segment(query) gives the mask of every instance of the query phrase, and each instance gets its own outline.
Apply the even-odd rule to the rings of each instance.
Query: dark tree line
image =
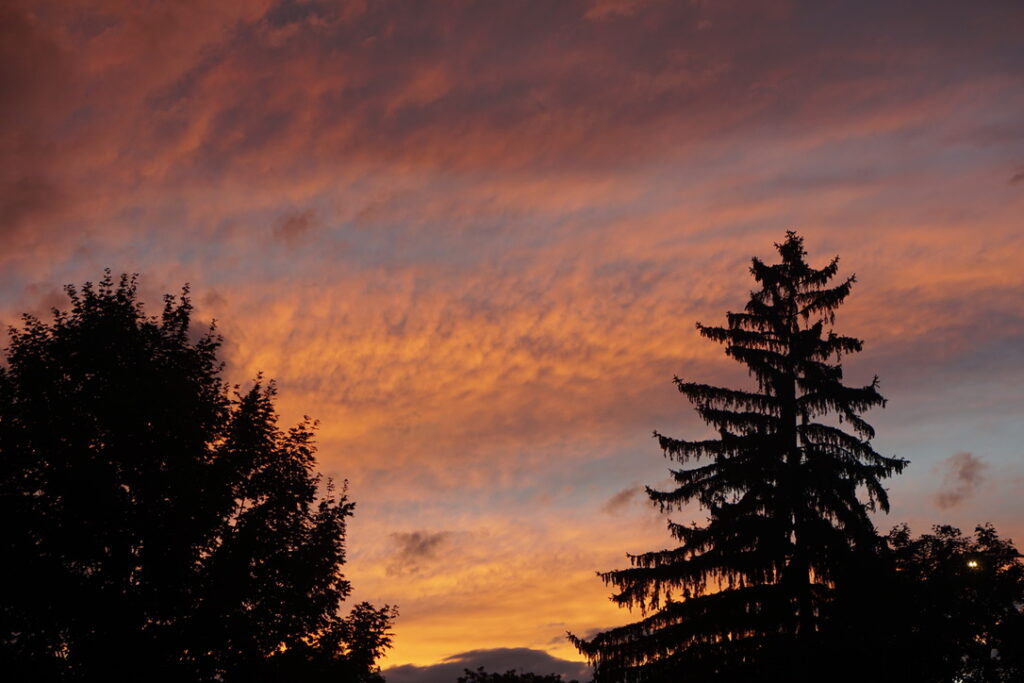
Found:
[[[728,313],[725,326],[697,326],[701,336],[724,345],[726,354],[746,367],[756,386],[746,391],[675,379],[676,385],[715,433],[714,439],[682,440],[654,433],[666,456],[683,466],[672,471],[674,489],[646,491],[662,512],[679,511],[694,501],[707,513],[706,524],[668,524],[678,547],[628,556],[633,567],[600,574],[616,590],[613,601],[639,610],[643,619],[585,640],[569,636],[593,665],[598,683],[701,681],[985,681],[1020,680],[1021,621],[1024,583],[1014,547],[985,527],[971,543],[949,528],[913,541],[905,528],[883,538],[877,532],[868,513],[890,509],[883,480],[902,471],[907,461],[879,454],[870,446],[874,433],[862,413],[884,403],[876,378],[864,387],[845,384],[840,359],[863,348],[861,340],[834,332],[835,311],[851,293],[854,277],[838,280],[838,257],[820,269],[808,265],[802,239],[791,231],[777,248],[781,260],[769,265],[754,257],[751,272],[758,286],[741,313]]]
[[[107,276],[100,283],[67,288],[71,306],[47,322],[28,316],[13,330],[0,369],[0,591],[0,670],[11,681],[381,682],[377,661],[390,643],[394,608],[363,603],[339,612],[352,587],[343,574],[346,523],[355,505],[315,472],[314,422],[279,427],[274,384],[258,378],[246,391],[223,382],[217,331],[194,332],[187,289],[154,316],[144,313],[133,278]],[[801,237],[788,232],[775,265],[754,259],[751,271],[758,285],[742,313],[728,313],[725,325],[697,327],[749,370],[753,387],[740,390],[675,379],[677,387],[713,431],[712,439],[686,440],[655,434],[666,456],[679,463],[670,491],[647,489],[652,502],[669,514],[695,502],[708,514],[704,524],[668,524],[677,547],[630,556],[632,567],[601,574],[620,605],[639,608],[641,620],[574,643],[593,665],[596,683],[731,681],[834,681],[1007,682],[1024,680],[1024,567],[1013,544],[985,525],[969,537],[946,525],[916,539],[905,526],[880,537],[869,513],[889,510],[884,480],[902,471],[907,461],[876,453],[864,411],[884,404],[876,379],[861,387],[844,382],[841,357],[862,350],[861,340],[834,332],[835,312],[851,292],[854,277],[838,280],[838,258],[820,269],[809,266]],[[560,675],[466,671],[458,683],[558,682]]]
[[[1024,565],[1012,542],[1001,538],[990,525],[978,526],[972,536],[965,536],[959,529],[946,525],[934,527],[933,533],[914,538],[905,524],[892,530],[886,539],[895,570],[887,587],[886,634],[896,680],[915,680],[926,682],[958,681],[976,683],[1008,683],[1024,680]]]
[[[481,667],[475,670],[465,669],[464,674],[457,679],[456,683],[578,683],[576,680],[565,682],[560,674],[538,674],[513,670],[502,673],[489,673]]]
[[[12,331],[0,379],[0,526],[0,667],[9,681],[379,681],[375,661],[389,644],[393,608],[358,604],[345,616],[338,610],[352,588],[343,575],[345,525],[354,503],[314,472],[314,424],[307,420],[286,430],[277,425],[274,384],[257,379],[249,390],[232,390],[221,377],[220,338],[213,330],[198,335],[190,326],[192,308],[186,291],[179,297],[167,296],[159,316],[145,315],[132,277],[114,281],[109,274],[98,284],[68,289],[70,311],[54,311],[51,323],[28,316]]]

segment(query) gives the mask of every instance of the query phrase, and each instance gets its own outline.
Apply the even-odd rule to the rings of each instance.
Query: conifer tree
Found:
[[[878,392],[878,377],[864,387],[844,385],[840,356],[860,351],[863,341],[833,332],[835,311],[849,295],[855,277],[832,283],[838,272],[838,256],[820,270],[806,264],[802,237],[790,231],[777,247],[782,262],[770,265],[754,257],[751,272],[759,286],[741,313],[728,313],[725,327],[697,325],[701,336],[724,345],[726,354],[747,367],[757,389],[738,390],[675,379],[676,385],[718,437],[704,440],[680,440],[654,432],[666,456],[685,466],[672,472],[675,488],[665,491],[646,488],[650,498],[664,512],[678,511],[695,500],[707,513],[706,524],[669,523],[669,531],[681,544],[676,548],[628,556],[633,567],[600,574],[604,581],[618,589],[612,598],[618,605],[641,609],[642,620],[584,640],[569,636],[595,667],[595,681],[702,681],[825,680],[814,655],[825,650],[830,601],[851,570],[878,556],[883,546],[868,513],[877,508],[888,512],[888,497],[880,481],[902,470],[907,461],[878,455],[869,442],[875,434],[861,413],[886,402]]]

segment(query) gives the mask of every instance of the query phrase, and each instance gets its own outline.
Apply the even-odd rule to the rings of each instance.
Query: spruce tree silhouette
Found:
[[[870,565],[883,546],[867,513],[876,507],[888,511],[888,498],[880,480],[903,470],[906,461],[877,454],[869,443],[875,432],[860,415],[867,409],[885,404],[875,381],[863,387],[848,387],[842,382],[841,355],[861,351],[862,341],[833,332],[834,312],[850,294],[853,276],[829,287],[838,270],[838,257],[819,270],[806,264],[802,238],[791,231],[777,248],[782,261],[771,266],[754,257],[750,271],[759,285],[742,313],[728,313],[726,327],[697,325],[702,337],[724,344],[726,354],[746,366],[756,381],[756,391],[736,390],[675,379],[676,385],[719,436],[708,440],[681,440],[654,433],[667,457],[692,467],[671,471],[676,487],[668,491],[646,490],[663,512],[678,511],[694,500],[708,513],[706,525],[669,523],[669,531],[682,544],[677,548],[628,556],[634,567],[600,574],[619,591],[612,598],[618,605],[640,608],[643,620],[584,639],[569,637],[595,667],[595,681],[620,683],[636,681],[784,681],[837,680],[849,662],[821,663],[828,613],[836,588],[853,568]]]
[[[374,661],[389,644],[393,608],[359,604],[347,618],[336,613],[352,588],[343,575],[345,525],[354,505],[314,473],[313,424],[308,420],[284,432],[277,425],[274,384],[258,379],[249,391],[232,393],[221,378],[220,337],[213,331],[193,336],[187,287],[180,297],[167,296],[160,317],[146,316],[138,299],[135,279],[122,276],[116,284],[109,272],[99,284],[67,289],[72,309],[55,312],[50,324],[26,315],[20,329],[12,329],[5,367],[0,367],[0,542],[3,566],[0,582],[0,666],[10,681],[380,681]]]

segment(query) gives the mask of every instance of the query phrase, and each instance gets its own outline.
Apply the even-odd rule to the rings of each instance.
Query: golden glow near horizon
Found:
[[[358,599],[399,605],[395,644],[384,665],[429,664],[475,648],[528,647],[579,660],[565,638],[636,619],[613,606],[595,571],[626,566],[625,554],[669,546],[665,523],[643,500],[641,485],[664,483],[668,468],[649,433],[695,436],[705,429],[671,384],[672,376],[742,386],[747,375],[694,332],[694,322],[717,323],[746,302],[750,256],[769,258],[788,227],[804,234],[812,264],[840,254],[842,273],[859,277],[851,298],[839,311],[838,331],[866,339],[866,352],[844,360],[851,383],[879,374],[889,407],[871,414],[879,452],[907,457],[913,464],[889,486],[894,510],[878,526],[993,523],[1003,535],[1023,540],[1020,404],[1024,404],[1024,165],[1021,6],[1006,2],[906,9],[873,2],[835,17],[812,3],[666,3],[638,0],[459,6],[418,2],[396,14],[375,3],[246,1],[149,5],[118,1],[16,0],[0,9],[0,50],[11,74],[0,142],[4,156],[0,312],[3,322],[62,303],[61,284],[99,278],[103,268],[141,273],[143,295],[155,312],[162,293],[191,282],[198,320],[218,320],[230,379],[243,384],[260,371],[277,379],[285,424],[308,414],[320,420],[320,468],[349,485],[358,506],[349,533],[347,571]],[[678,521],[702,517],[695,508],[675,515]]]

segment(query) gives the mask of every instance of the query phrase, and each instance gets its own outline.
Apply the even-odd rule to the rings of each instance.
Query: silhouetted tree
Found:
[[[912,680],[924,683],[943,683],[951,681],[994,683],[1024,680],[1024,565],[1011,540],[1002,540],[992,526],[978,526],[973,537],[964,536],[959,529],[949,526],[935,526],[932,533],[912,538],[908,526],[894,528],[887,539],[892,551],[895,570],[885,610],[887,628],[895,655],[891,659],[898,674],[893,680]]]
[[[675,379],[677,385],[718,438],[689,441],[655,434],[667,457],[692,467],[672,471],[676,487],[669,491],[646,490],[663,512],[680,510],[695,500],[708,514],[704,525],[668,523],[672,535],[682,544],[677,548],[629,556],[633,567],[600,575],[617,589],[615,603],[642,611],[642,621],[606,631],[587,641],[569,636],[595,667],[595,681],[693,681],[834,680],[845,664],[834,663],[824,672],[817,653],[826,652],[824,632],[835,590],[856,569],[871,565],[883,546],[867,513],[877,506],[888,511],[888,499],[880,480],[902,470],[906,461],[881,456],[869,445],[874,433],[861,412],[884,403],[875,380],[863,388],[844,385],[839,357],[862,350],[862,341],[833,332],[834,312],[850,293],[854,277],[829,285],[838,272],[838,257],[819,270],[806,264],[802,238],[791,231],[777,248],[782,262],[769,265],[754,257],[751,272],[758,285],[742,313],[728,313],[726,327],[697,326],[702,337],[724,344],[726,354],[746,366],[758,386],[753,390],[729,389]]]
[[[180,298],[167,295],[160,316],[145,316],[133,277],[114,282],[109,273],[99,284],[67,289],[72,309],[55,312],[51,323],[28,316],[11,332],[5,367],[0,368],[0,553],[4,559],[0,588],[0,666],[13,680],[338,681],[380,680],[374,662],[388,643],[393,609],[359,604],[348,617],[337,613],[351,586],[343,575],[345,525],[354,505],[314,473],[313,425],[308,419],[285,432],[277,426],[274,385],[257,380],[251,390],[233,393],[221,378],[220,339],[214,331],[194,336],[187,287]]]
[[[488,673],[481,667],[476,670],[465,669],[465,673],[457,679],[457,683],[563,683],[562,675],[554,673],[543,675],[512,670],[502,673]],[[564,683],[579,683],[573,680]]]

